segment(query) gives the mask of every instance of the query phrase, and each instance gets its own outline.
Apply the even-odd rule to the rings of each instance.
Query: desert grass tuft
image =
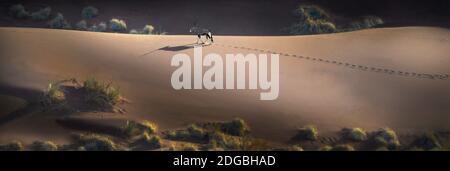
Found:
[[[414,141],[412,145],[415,147],[420,148],[426,150],[438,150],[442,149],[441,143],[439,141],[438,136],[435,132],[431,131],[429,131],[424,133]]]
[[[95,134],[80,134],[75,136],[75,141],[78,146],[87,151],[114,151],[119,150],[118,146],[109,138],[108,137]]]
[[[319,135],[317,128],[313,125],[307,125],[307,126],[300,128],[297,130],[297,134],[293,137],[293,140],[305,140],[314,141],[318,139],[318,133]]]
[[[373,142],[380,147],[386,147],[391,150],[394,150],[399,148],[400,146],[401,145],[396,133],[395,132],[395,131],[390,128],[383,128],[375,132],[375,134],[373,137]]]
[[[354,147],[352,145],[348,144],[339,144],[341,145],[337,145],[332,148],[331,151],[355,151]]]
[[[341,130],[341,135],[344,140],[357,141],[364,141],[368,139],[366,131],[361,128],[345,128]]]
[[[121,99],[120,92],[118,88],[109,83],[104,82],[92,77],[83,82],[83,87],[87,94],[86,93],[85,101],[91,104],[95,107],[102,108],[111,108],[118,103]]]
[[[54,143],[50,141],[36,141],[32,143],[30,147],[32,149],[30,150],[39,151],[56,151],[58,150],[58,146]]]
[[[236,136],[243,136],[250,132],[249,126],[248,125],[243,119],[237,118],[231,121],[225,122],[221,124],[221,130],[225,133]]]
[[[0,144],[0,151],[23,151],[24,149],[24,148],[23,144],[19,141],[15,141],[5,144]]]

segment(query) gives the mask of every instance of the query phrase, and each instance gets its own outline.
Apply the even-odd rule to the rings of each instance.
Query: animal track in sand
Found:
[[[351,69],[354,69],[362,71],[380,73],[391,75],[396,75],[400,76],[418,78],[422,79],[441,80],[448,80],[450,77],[450,75],[446,74],[434,74],[426,73],[410,72],[398,70],[384,68],[380,68],[356,64],[352,64],[347,62],[342,62],[334,60],[325,59],[312,57],[293,54],[285,53],[280,53],[269,50],[260,49],[256,48],[250,48],[242,46],[236,46],[216,43],[212,45],[214,45],[238,49],[244,49],[262,52],[278,54],[282,56],[292,57],[301,59],[305,59],[311,61],[324,63],[347,67],[347,68]]]

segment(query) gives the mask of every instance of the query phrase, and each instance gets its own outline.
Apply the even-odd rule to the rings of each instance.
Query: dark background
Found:
[[[169,34],[187,34],[189,28],[195,21],[204,27],[212,29],[215,34],[228,35],[279,35],[286,34],[281,30],[296,21],[291,12],[300,4],[315,4],[322,7],[338,18],[344,18],[350,20],[366,15],[376,15],[384,19],[385,23],[384,27],[413,26],[433,26],[450,28],[450,2],[446,0],[332,0],[129,0],[123,1],[111,0],[1,0],[0,17],[0,26],[39,27],[46,27],[47,23],[28,20],[13,20],[7,14],[7,9],[12,4],[21,3],[30,11],[36,10],[42,7],[49,6],[53,9],[52,13],[61,12],[72,25],[81,20],[80,14],[82,8],[88,5],[93,5],[99,9],[99,16],[89,23],[96,23],[103,21],[108,21],[113,17],[124,19],[127,23],[129,29],[140,29],[146,24],[152,24],[159,30],[165,31]]]

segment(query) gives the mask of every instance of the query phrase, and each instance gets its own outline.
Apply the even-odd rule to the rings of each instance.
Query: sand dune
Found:
[[[360,127],[371,130],[387,126],[402,132],[410,132],[428,129],[449,130],[450,110],[450,79],[430,79],[418,74],[438,74],[442,77],[450,72],[450,31],[445,29],[422,27],[406,27],[367,30],[354,32],[312,36],[276,36],[272,37],[240,36],[215,36],[216,44],[203,48],[203,53],[217,53],[223,56],[227,53],[257,53],[261,50],[280,53],[280,97],[274,101],[259,101],[259,91],[239,90],[174,90],[170,83],[171,74],[176,68],[170,66],[171,57],[178,53],[186,53],[193,57],[193,50],[189,44],[195,42],[195,37],[187,35],[173,36],[150,35],[152,36],[39,29],[13,28],[0,28],[0,74],[2,117],[21,107],[21,99],[30,100],[31,96],[22,95],[19,90],[39,91],[44,89],[50,81],[71,78],[82,80],[90,76],[95,76],[105,80],[110,80],[119,85],[123,95],[132,102],[124,107],[128,111],[123,117],[134,119],[148,119],[154,121],[163,129],[177,128],[195,122],[226,120],[239,117],[248,121],[255,136],[277,141],[287,141],[295,132],[295,128],[307,124],[315,124],[323,134],[330,134],[344,127]],[[31,114],[21,116],[0,124],[0,141],[8,141],[12,139],[29,140],[35,138],[63,142],[72,130],[57,124],[53,116]]]

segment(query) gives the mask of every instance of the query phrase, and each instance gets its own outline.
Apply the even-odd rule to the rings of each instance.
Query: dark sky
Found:
[[[15,3],[21,3],[31,10],[35,10],[44,6],[51,6],[54,12],[62,12],[69,22],[74,23],[80,21],[80,9],[88,5],[93,5],[100,9],[100,15],[91,22],[109,21],[113,16],[126,20],[130,28],[139,28],[146,24],[151,24],[171,34],[185,34],[189,26],[196,21],[205,27],[212,29],[217,34],[250,35],[274,35],[283,34],[281,30],[296,21],[291,12],[300,4],[317,4],[336,16],[351,19],[366,15],[377,15],[385,20],[385,27],[398,26],[434,26],[450,28],[450,0],[324,0],[125,0],[43,0],[0,0],[2,7],[0,11],[3,15],[0,19],[0,26],[46,27],[46,24],[29,21],[19,21],[11,20],[5,17],[8,6]]]

